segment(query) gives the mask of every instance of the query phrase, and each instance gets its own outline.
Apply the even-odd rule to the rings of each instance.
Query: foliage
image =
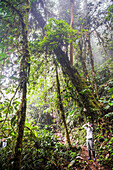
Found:
[[[46,30],[45,34],[46,34],[44,38],[43,39],[39,44],[41,47],[40,49],[42,49],[42,47],[45,47],[46,50],[47,48],[51,50],[53,50],[58,46],[65,46],[66,48],[66,44],[71,43],[73,41],[77,41],[75,40],[79,37],[80,38],[82,33],[86,31],[85,29],[82,29],[81,32],[78,32],[78,30],[74,30],[65,22],[61,20],[56,20],[53,18],[52,17],[49,21],[49,22],[46,26]],[[75,46],[76,48],[76,43]]]
[[[98,92],[101,99],[101,96],[103,99],[103,97],[107,98],[105,100],[113,99],[112,98],[112,84],[113,82],[112,75],[113,77],[112,73],[112,69],[111,69],[113,64],[112,60],[110,63],[109,59],[107,62],[100,67],[97,71],[96,79],[98,88]]]
[[[84,24],[89,22],[90,27],[98,26],[99,21],[93,24],[90,16],[87,20],[80,18],[81,22],[79,26],[73,26],[78,29],[72,29],[68,23],[61,20],[57,20],[54,18],[50,19],[44,29],[45,33],[43,40],[42,37],[42,32],[40,35],[40,29],[35,25],[35,21],[32,26],[29,24],[30,29],[29,36],[31,55],[31,59],[30,63],[31,67],[29,78],[30,79],[28,89],[28,103],[27,118],[28,122],[25,123],[22,158],[22,165],[21,169],[61,169],[65,168],[70,169],[74,169],[79,167],[80,163],[77,158],[76,158],[79,152],[80,146],[85,144],[85,132],[81,127],[85,120],[85,114],[80,99],[75,89],[69,81],[68,77],[63,76],[61,68],[58,64],[59,77],[61,88],[61,95],[65,112],[66,120],[74,148],[69,149],[60,141],[55,137],[51,129],[53,120],[59,124],[59,129],[55,124],[56,131],[61,130],[63,137],[64,133],[58,113],[57,106],[55,71],[54,63],[55,57],[52,51],[58,46],[69,53],[69,44],[73,43],[75,56],[74,57],[79,72],[83,75],[83,70],[79,70],[81,63],[78,55],[80,51],[78,48],[78,39],[83,43],[86,40],[86,44],[87,46],[87,37],[83,37],[90,32],[90,30],[83,29],[88,27]],[[0,131],[1,139],[8,138],[8,145],[0,150],[0,165],[2,170],[12,168],[14,161],[14,150],[17,138],[18,123],[20,119],[18,112],[21,96],[18,92],[18,98],[10,98],[11,96],[15,97],[15,91],[18,90],[17,84],[19,80],[19,66],[22,55],[22,38],[21,33],[20,20],[15,11],[12,11],[5,6],[5,3],[0,1],[0,46],[0,67],[1,65],[0,74],[0,119],[1,127]],[[112,145],[113,139],[111,135],[113,131],[112,127],[113,119],[113,113],[111,109],[113,108],[113,80],[112,78],[113,74],[112,59],[108,60],[97,71],[96,67],[96,79],[99,96],[99,101],[101,104],[103,109],[101,113],[99,112],[97,116],[97,120],[94,120],[94,135],[97,157],[99,162],[104,165],[110,165],[112,169],[112,153],[113,155]],[[105,18],[108,23],[112,22],[112,10],[113,6],[109,6],[106,18]],[[19,9],[25,10],[23,9],[24,0],[19,1],[13,0],[15,6]],[[43,7],[42,11],[48,12],[46,7],[43,6],[44,1],[31,0],[31,3],[37,3],[36,7],[39,11],[38,4],[39,2]],[[81,95],[91,92],[91,89],[86,89],[81,92]],[[112,41],[109,40],[108,46],[112,45]],[[82,51],[84,53],[85,44],[83,44]],[[7,85],[3,82],[8,79]],[[34,123],[28,123],[31,119]],[[89,70],[90,79],[92,77]],[[51,125],[51,127],[45,126],[46,125]],[[106,31],[106,35],[110,36]],[[100,121],[104,119],[104,123]],[[47,49],[50,52],[47,54]],[[90,57],[87,55],[84,58]],[[30,20],[35,19],[31,17]],[[84,60],[87,62],[87,59]]]
[[[113,22],[113,5],[111,5],[111,7],[110,5],[108,9],[107,16],[104,18],[107,19],[107,21],[109,21]]]
[[[71,150],[70,150],[63,144],[58,142],[56,137],[53,135],[52,131],[46,129],[48,128],[46,125],[44,129],[40,129],[40,127],[35,126],[31,126],[31,123],[26,122],[25,127],[25,133],[23,141],[23,145],[22,162],[22,169],[55,169],[55,168],[59,169],[64,166],[68,166],[71,161],[74,160],[75,160],[74,166],[78,167],[80,165],[79,164],[76,158],[78,151],[76,147],[75,147]],[[13,164],[13,160],[12,149],[14,146],[14,137],[9,141],[7,147],[0,150],[0,154],[2,155],[0,162],[2,170],[3,169],[7,169],[7,165],[10,169],[11,168]],[[6,158],[8,157],[9,159]]]
[[[108,167],[112,169],[113,167],[113,163],[112,165],[113,160],[112,156],[113,152],[112,141],[113,141],[112,132],[112,127],[113,117],[112,115],[111,123],[109,123],[109,129],[108,127],[108,123],[107,125],[108,118],[106,122],[105,119],[101,119],[103,120],[100,125],[101,126],[97,126],[95,130],[96,135],[95,138],[95,143],[96,149],[98,160],[101,164],[105,166],[108,165],[110,166]]]

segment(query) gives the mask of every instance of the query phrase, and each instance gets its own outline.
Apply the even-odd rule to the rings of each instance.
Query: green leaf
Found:
[[[111,106],[113,106],[113,102],[108,104]]]
[[[18,80],[18,78],[13,76],[10,76],[9,78],[14,80]]]
[[[18,148],[18,151],[21,152],[22,151],[21,148]]]
[[[37,130],[37,129],[36,125],[35,127],[32,127],[32,130]]]
[[[31,125],[29,123],[25,123],[25,126],[29,127],[30,129],[31,127]]]
[[[13,40],[13,37],[10,36],[9,39]]]
[[[13,118],[11,119],[11,125],[15,125],[16,122],[15,121],[16,120],[16,115],[13,116]],[[14,122],[15,122],[15,123]]]
[[[113,91],[113,87],[109,89],[108,92],[112,92]]]
[[[69,114],[71,116],[74,112],[76,110],[72,110]]]
[[[6,77],[5,75],[0,75],[0,79],[2,79]]]
[[[0,53],[0,61],[4,60],[5,58],[6,60],[6,54],[4,53]]]
[[[85,89],[81,91],[81,94],[90,93],[92,91],[89,89]]]
[[[38,137],[38,135],[36,131],[34,131],[35,138],[36,137]]]
[[[7,107],[2,111],[5,113],[6,113],[7,109]]]
[[[113,137],[109,140],[112,142],[113,142]]]

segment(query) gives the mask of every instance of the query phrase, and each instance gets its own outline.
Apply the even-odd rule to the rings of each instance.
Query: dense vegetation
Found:
[[[61,170],[66,169],[88,169],[88,162],[81,158],[81,148],[86,145],[86,132],[81,126],[88,121],[92,122],[94,131],[94,141],[96,156],[96,160],[97,164],[105,169],[113,169],[113,104],[113,39],[112,41],[113,6],[112,1],[96,0],[97,1],[81,0],[64,0],[54,0],[1,0],[0,3],[0,142],[1,146],[0,151],[0,166],[2,170],[12,169],[17,170],[23,169],[24,170],[48,170],[57,169]]]

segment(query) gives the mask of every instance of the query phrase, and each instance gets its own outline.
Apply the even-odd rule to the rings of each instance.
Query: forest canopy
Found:
[[[2,170],[9,169],[23,170],[28,169],[38,170],[45,169],[57,169],[61,170],[66,169],[84,169],[96,168],[113,169],[113,146],[112,148],[113,138],[112,134],[113,130],[113,53],[113,0],[64,0],[0,0],[0,142],[1,146],[0,151],[0,165]],[[93,124],[94,141],[97,163],[92,163],[86,159],[87,156],[83,157],[83,148],[86,148],[85,131],[82,126],[89,121]]]

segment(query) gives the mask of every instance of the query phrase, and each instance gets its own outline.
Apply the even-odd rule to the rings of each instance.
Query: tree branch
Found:
[[[8,110],[7,111],[5,120],[3,122],[2,126],[0,128],[2,128],[7,118],[8,114],[11,104],[11,103],[15,96],[20,86],[20,82],[18,86],[19,87],[17,87],[15,92],[13,96],[10,101],[9,105],[8,106]]]
[[[4,2],[17,13],[22,20],[23,22],[23,16],[22,12],[19,12],[21,11],[16,8],[14,8],[16,7],[12,5],[14,4],[12,4],[7,0],[1,0],[1,3],[3,1]]]

